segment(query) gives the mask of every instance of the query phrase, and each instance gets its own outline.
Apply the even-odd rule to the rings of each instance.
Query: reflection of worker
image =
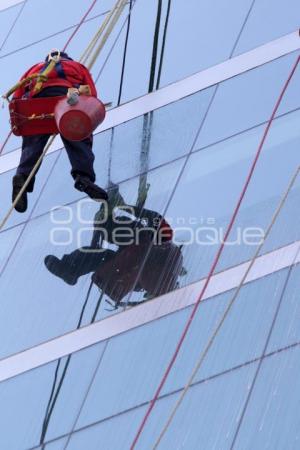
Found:
[[[54,67],[48,72],[46,81],[41,81],[34,79],[28,84],[17,89],[14,94],[14,98],[24,98],[49,97],[69,95],[75,93],[87,95],[98,96],[94,83],[90,74],[86,67],[79,63],[74,61],[64,52],[53,51],[48,56],[45,61],[36,65],[31,68],[23,75],[22,80],[34,74],[39,73],[43,73],[51,63]],[[91,136],[81,141],[69,141],[61,136],[67,152],[72,168],[71,173],[75,181],[75,188],[86,193],[91,198],[97,200],[107,199],[107,193],[95,184],[95,173],[93,168],[94,156],[92,149],[93,140]],[[16,174],[13,178],[13,202],[39,158],[50,136],[47,134],[43,135],[23,136],[22,150],[21,159]],[[27,192],[32,192],[34,184],[34,178],[33,178],[16,206],[17,212],[25,212],[27,208]]]
[[[178,277],[182,272],[182,257],[181,250],[172,243],[172,230],[166,221],[156,212],[136,206],[126,206],[117,188],[109,192],[109,205],[115,205],[108,212],[104,225],[96,225],[90,247],[84,247],[64,256],[60,259],[52,255],[45,257],[45,264],[49,271],[71,285],[75,285],[79,277],[89,273],[93,273],[92,278],[95,284],[105,292],[113,300],[118,304],[126,294],[133,289],[137,291],[145,291],[147,297],[161,294],[176,288]],[[100,249],[103,240],[118,247],[117,251],[109,249]],[[103,205],[95,217],[95,223],[103,223]]]

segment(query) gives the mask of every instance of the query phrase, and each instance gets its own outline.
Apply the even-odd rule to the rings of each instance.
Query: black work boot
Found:
[[[74,274],[68,273],[68,269],[67,267],[60,259],[53,255],[49,255],[45,257],[44,261],[45,265],[50,272],[54,275],[60,278],[65,282],[70,285],[74,285],[77,283],[78,279]]]
[[[104,190],[91,181],[88,177],[80,175],[77,175],[75,181],[74,187],[78,190],[82,192],[84,192],[92,199],[98,201],[102,200],[106,200],[108,199],[108,195],[105,190]]]
[[[32,193],[34,189],[35,180],[35,176],[33,176],[30,181],[27,187],[27,189],[26,189],[28,193]]]
[[[13,177],[13,180],[12,202],[14,202],[16,198],[26,181],[26,176],[21,174],[18,174]],[[25,191],[21,196],[15,207],[15,210],[20,213],[24,213],[27,209],[28,204],[27,199],[27,190],[25,190]]]

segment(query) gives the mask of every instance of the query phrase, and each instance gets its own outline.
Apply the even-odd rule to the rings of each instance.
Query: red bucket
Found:
[[[79,96],[78,102],[72,106],[68,103],[66,98],[58,102],[55,108],[54,114],[56,123],[60,133],[67,139],[71,141],[80,141],[90,136],[97,127],[99,125],[103,122],[106,113],[104,104],[97,98],[90,96]]]

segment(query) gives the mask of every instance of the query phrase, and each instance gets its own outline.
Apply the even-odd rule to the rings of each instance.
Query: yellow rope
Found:
[[[35,85],[33,89],[34,93],[39,93],[42,88],[45,78],[47,81],[48,75],[54,68],[58,60],[52,59],[44,70],[40,73],[38,77]]]
[[[277,207],[269,225],[266,231],[264,239],[257,249],[248,267],[241,280],[239,285],[227,307],[223,315],[203,352],[202,352],[198,361],[194,367],[191,375],[180,396],[176,402],[173,409],[152,449],[152,450],[156,450],[161,442],[161,441],[168,429],[175,415],[197,374],[214,341],[226,319],[246,280],[257,258],[279,215],[294,184],[300,172],[300,165],[293,175],[290,181],[287,189],[283,195]]]
[[[36,73],[29,76],[15,84],[6,94],[2,95],[2,98],[8,100],[9,98],[16,90],[25,85],[29,82],[36,78],[40,78],[44,81],[48,80],[47,79],[47,77],[42,74],[38,73]]]
[[[107,40],[122,12],[126,4],[126,0],[118,0],[115,5],[111,12],[105,20],[104,23],[105,25],[102,24],[97,35],[97,39],[94,37],[91,42],[95,39],[95,44],[91,47],[94,48],[97,42],[101,37],[102,34],[105,30],[107,24],[111,19],[111,22],[108,26],[106,31],[101,40],[88,66],[89,70],[92,68],[100,52],[107,41]],[[33,168],[27,179],[25,183],[22,187],[7,213],[0,223],[0,230],[4,227],[18,202],[25,191],[29,183],[33,177],[36,173],[45,155],[55,139],[56,135],[50,136],[50,138],[42,154]],[[87,48],[81,57],[79,62],[85,61],[85,55],[90,51],[91,45],[90,43]],[[40,76],[44,74],[38,74]]]

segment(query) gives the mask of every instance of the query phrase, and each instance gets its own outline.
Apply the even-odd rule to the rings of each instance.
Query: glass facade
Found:
[[[92,201],[74,188],[66,152],[62,148],[47,155],[37,176],[34,192],[29,195],[29,207],[25,214],[12,214],[0,233],[0,361],[26,350],[44,349],[46,342],[62,337],[62,350],[81,328],[92,334],[95,321],[106,327],[110,316],[116,321],[111,336],[57,360],[49,354],[42,364],[0,382],[0,448],[7,450],[129,450],[193,309],[192,284],[206,278],[224,236],[279,94],[300,52],[295,51],[264,64],[253,61],[252,69],[177,100],[163,96],[166,105],[94,135],[95,170],[98,184],[108,189],[109,205]],[[281,253],[271,253],[300,241],[299,205],[300,181],[298,176],[260,253],[266,256],[269,276],[256,275],[243,287],[160,444],[159,449],[297,450],[299,443],[297,376],[299,372],[299,266],[296,252],[285,267]],[[237,64],[233,58],[282,37],[297,30],[299,6],[295,0],[273,4],[270,0],[188,1],[177,0],[137,1],[128,3],[92,71],[101,98],[115,107],[144,95],[147,105],[149,93],[181,80],[225,61]],[[229,276],[240,264],[251,260],[299,163],[300,132],[299,65],[291,81],[274,118],[257,165],[216,271]],[[62,48],[89,5],[81,1],[61,1],[58,10],[50,0],[29,0],[0,11],[0,52],[1,92],[5,92],[29,66],[44,58],[51,48]],[[220,284],[217,295],[210,295],[201,303],[172,368],[138,442],[136,449],[154,449],[154,444],[235,292]],[[79,58],[115,1],[111,0],[98,1],[67,49],[74,58]],[[11,181],[16,169],[4,170],[0,175],[1,204],[1,219],[11,205]],[[179,309],[164,315],[160,296],[166,294],[165,302],[183,300]],[[10,127],[6,108],[1,111],[0,142],[4,141]],[[20,138],[11,137],[3,152],[14,152],[20,145]],[[157,243],[152,238],[158,232],[172,233]],[[145,307],[158,304],[154,318]],[[132,323],[145,314],[145,321]],[[128,22],[130,4],[133,8]]]
[[[51,443],[62,449],[66,438],[71,449],[83,448],[84,444],[93,449],[100,445],[118,449],[129,448],[134,430],[141,418],[165,369],[165,365],[190,311],[188,308],[141,327],[9,380],[0,384],[0,392],[2,408],[1,421],[2,442],[10,449],[37,448],[39,444]],[[252,433],[249,437],[245,430],[249,421],[249,428],[259,426],[253,422],[255,415],[258,424],[266,412],[266,404],[274,389],[281,396],[288,395],[286,376],[296,376],[299,339],[295,336],[289,340],[289,345],[283,340],[265,349],[265,343],[270,332],[276,338],[280,325],[283,320],[284,309],[288,306],[299,270],[293,268],[291,278],[288,269],[273,274],[244,286],[239,297],[208,355],[163,443],[162,448],[179,447],[188,439],[189,448],[194,448],[200,438],[207,448],[220,445],[229,449],[237,428],[236,424],[260,364],[261,378],[255,385],[249,405],[249,413],[245,417],[239,434],[240,448],[253,448],[254,442],[266,439],[275,424],[280,425],[280,414],[265,421],[260,434]],[[205,301],[201,306],[177,361],[163,390],[152,418],[138,448],[151,448],[161,427],[183,387],[197,359],[205,347],[209,338],[233,294],[231,291]],[[295,412],[286,405],[285,426],[294,424]],[[273,317],[280,304],[282,308],[274,328]],[[256,395],[256,415],[250,412]],[[267,390],[263,383],[271,382]],[[295,437],[290,437],[292,449]]]

